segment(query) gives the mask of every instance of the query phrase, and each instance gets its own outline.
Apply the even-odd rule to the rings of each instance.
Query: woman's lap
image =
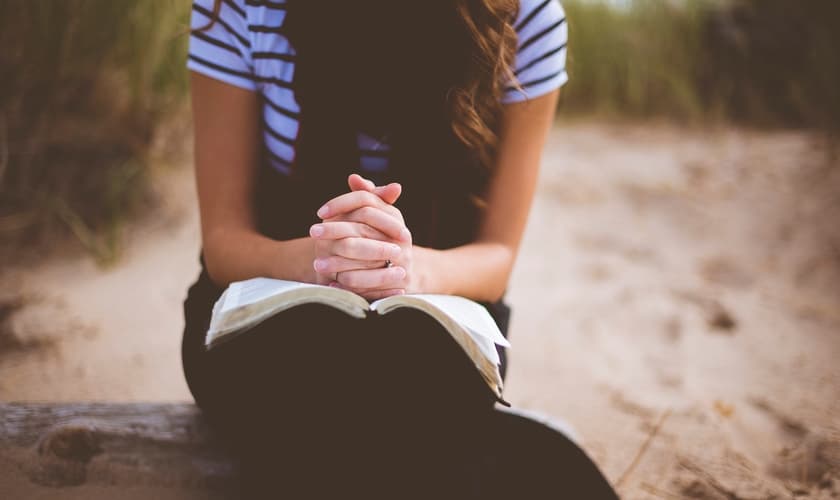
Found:
[[[245,399],[283,412],[298,405],[314,408],[340,408],[346,410],[376,408],[382,411],[432,411],[444,401],[452,405],[468,404],[467,397],[473,395],[471,403],[486,406],[491,404],[490,395],[477,372],[447,333],[431,318],[414,310],[398,310],[384,317],[373,316],[363,320],[352,318],[332,308],[316,304],[305,304],[280,313],[253,329],[208,351],[195,339],[185,342],[185,371],[199,405],[211,407],[221,398]]]
[[[386,316],[358,320],[326,306],[308,304],[282,312],[251,331],[206,352],[185,353],[185,370],[198,402],[216,428],[245,460],[252,471],[266,465],[265,475],[277,464],[273,472],[301,482],[296,488],[336,487],[337,481],[319,482],[310,474],[341,475],[344,489],[353,481],[366,490],[376,485],[384,489],[404,486],[432,473],[428,464],[440,466],[435,475],[445,474],[456,451],[466,449],[456,441],[469,439],[466,417],[478,418],[489,413],[493,401],[478,374],[448,334],[429,317],[414,311],[396,311]],[[185,350],[204,347],[185,344]]]
[[[263,495],[273,498],[278,489],[299,498],[345,497],[352,491],[370,498],[516,498],[526,492],[532,498],[564,497],[574,485],[592,492],[580,498],[607,498],[608,484],[581,450],[556,431],[532,421],[494,411],[489,390],[452,339],[432,318],[413,310],[397,310],[385,316],[356,319],[323,305],[309,304],[284,311],[252,330],[207,352],[203,346],[203,331],[184,332],[184,369],[194,395],[210,421],[243,462],[243,482],[249,498]],[[192,329],[206,329],[206,325],[192,323]]]

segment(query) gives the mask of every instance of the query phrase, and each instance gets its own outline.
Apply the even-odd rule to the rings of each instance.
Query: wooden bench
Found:
[[[198,409],[192,404],[23,404],[0,404],[0,499],[58,498],[143,500],[231,498],[236,482],[234,466],[219,444],[212,438]]]

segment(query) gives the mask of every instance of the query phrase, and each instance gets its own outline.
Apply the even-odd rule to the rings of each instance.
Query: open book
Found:
[[[324,286],[265,278],[255,278],[249,280],[231,283],[214,305],[209,329],[206,336],[206,345],[209,349],[251,328],[281,311],[305,303],[320,303],[336,308],[351,316],[362,319],[369,314],[385,314],[399,308],[413,308],[424,312],[441,324],[467,355],[497,398],[501,401],[502,381],[498,368],[500,361],[495,345],[510,346],[487,310],[479,304],[463,297],[444,295],[403,295],[393,296],[370,303],[362,297],[346,290]]]

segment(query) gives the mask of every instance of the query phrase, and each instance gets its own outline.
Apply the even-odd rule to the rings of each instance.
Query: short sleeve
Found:
[[[558,0],[522,0],[519,14],[514,27],[518,36],[518,45],[514,65],[514,75],[523,90],[518,89],[512,85],[507,86],[502,98],[503,103],[519,102],[537,97],[560,87],[568,81],[566,69],[566,59],[568,32],[568,27],[564,10]]]
[[[245,6],[245,0],[222,0],[218,18],[210,28],[205,29],[214,19],[213,8],[214,0],[193,0],[191,22],[192,33],[190,38],[187,68],[223,82],[248,90],[256,90],[256,84],[251,61],[251,45]]]

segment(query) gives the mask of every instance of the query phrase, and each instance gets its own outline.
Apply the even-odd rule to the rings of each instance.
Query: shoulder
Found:
[[[563,17],[564,13],[563,6],[559,0],[520,0],[519,5],[519,12],[516,17],[516,26],[518,27],[521,22],[527,19],[532,20],[536,18],[539,23],[540,20],[553,19],[557,19],[558,16]]]
[[[247,0],[222,0],[217,3],[215,0],[192,0],[191,33],[187,68],[251,91],[256,88],[252,72],[251,52],[252,42],[249,28]]]
[[[199,28],[202,20],[210,21],[214,19],[221,23],[230,24],[239,31],[247,31],[247,24],[242,25],[242,21],[247,21],[249,11],[248,0],[220,0],[217,5],[217,0],[192,0],[192,22],[199,21]]]
[[[536,97],[562,86],[568,79],[565,66],[568,31],[565,12],[559,0],[521,0],[520,9],[513,27],[517,33],[517,49],[513,68],[516,79],[522,90],[516,89],[512,83],[506,90],[503,99],[505,103],[521,101]]]
[[[552,91],[564,85],[569,79],[566,69],[566,46],[568,39],[568,26],[566,22],[566,13],[558,0],[522,0],[514,26],[517,36],[517,46],[513,69],[515,81],[509,83],[502,98],[504,104],[529,100]]]
[[[559,0],[520,0],[520,7],[515,24],[515,29],[520,32],[528,27],[532,23],[537,26],[544,27],[565,18],[565,12]]]
[[[564,9],[558,0],[522,0],[519,12],[514,27],[518,37],[517,59],[518,67],[529,59],[529,53],[532,57],[541,48],[552,46],[558,46],[566,42],[567,34],[566,18]]]

